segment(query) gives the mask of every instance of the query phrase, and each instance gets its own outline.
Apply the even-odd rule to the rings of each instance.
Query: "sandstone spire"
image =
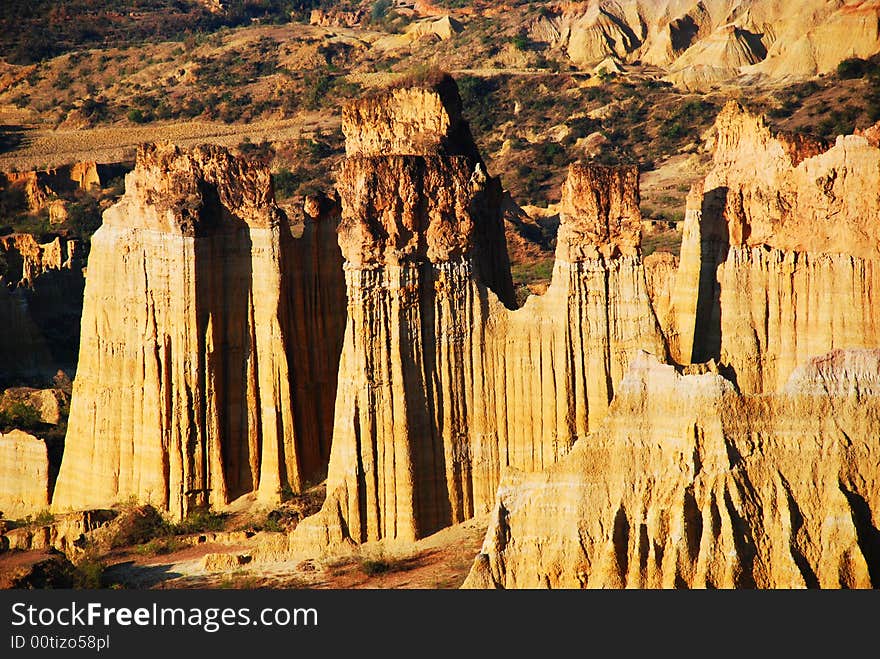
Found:
[[[833,147],[813,138],[771,133],[765,122],[731,101],[718,116],[715,166],[689,196],[676,292],[676,310],[682,360],[699,362],[713,357],[730,366],[743,391],[775,391],[781,387],[798,364],[836,348],[860,348],[880,345],[877,309],[869,300],[879,281],[877,267],[880,251],[880,150],[862,136],[839,136]]]
[[[772,134],[763,119],[732,103],[718,116],[715,167],[689,194],[680,266],[674,280],[672,303],[677,329],[669,333],[670,352],[689,365],[677,368],[645,353],[631,359],[605,417],[596,421],[559,463],[538,474],[510,470],[499,487],[492,523],[467,584],[474,587],[878,587],[876,512],[880,495],[878,428],[878,320],[872,298],[877,286],[880,150],[864,136],[840,136],[833,146],[805,137]]]
[[[461,120],[449,89],[392,90],[380,99],[361,100],[343,113],[349,153],[338,180],[343,209],[339,240],[346,262],[349,315],[341,361],[327,499],[321,515],[299,526],[293,542],[324,543],[349,537],[358,542],[387,538],[415,539],[491,507],[501,470],[510,465],[531,471],[552,465],[603,416],[631,356],[641,348],[665,356],[664,341],[650,306],[641,259],[636,168],[572,167],[564,190],[565,202],[553,283],[544,297],[530,299],[523,309],[512,311],[500,302],[510,296],[497,181],[487,176],[482,162],[452,137]],[[403,116],[416,117],[401,134],[419,137],[405,142],[384,123]],[[394,149],[423,155],[363,155],[360,149],[379,154]],[[442,108],[439,117],[429,118],[423,108]],[[415,108],[394,107],[403,101],[415,103]]]
[[[311,349],[332,368],[334,331],[326,332],[321,339],[315,323],[325,316],[320,301],[291,303],[296,292],[288,273],[298,266],[317,271],[318,263],[290,263],[306,255],[297,252],[284,214],[275,206],[269,172],[216,147],[203,146],[187,152],[170,145],[151,145],[140,148],[135,170],[126,177],[126,195],[105,213],[103,226],[93,235],[83,313],[80,355],[63,460],[53,500],[54,509],[107,505],[133,496],[181,515],[195,507],[222,504],[251,490],[271,500],[286,486],[296,490],[321,473],[328,449],[326,415],[313,400],[296,401],[297,392],[314,388],[314,374],[302,360],[301,341],[321,340]]]

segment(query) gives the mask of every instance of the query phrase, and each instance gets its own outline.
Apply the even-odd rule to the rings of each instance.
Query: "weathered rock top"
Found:
[[[266,228],[277,223],[281,215],[276,205],[269,170],[246,159],[232,155],[227,149],[212,145],[200,145],[189,151],[168,143],[142,145],[138,150],[135,169],[126,176],[126,192],[119,202],[104,213],[105,225],[127,228],[141,228],[193,236],[225,227],[230,228],[242,222],[253,228]]]
[[[373,95],[348,102],[342,109],[342,129],[346,139],[346,153],[350,156],[407,155],[462,155],[481,161],[467,124],[462,115],[462,104],[455,81],[447,74],[420,85],[387,89]]]
[[[570,166],[567,179],[563,185],[560,217],[561,221],[557,241],[556,259],[573,263],[596,257],[600,254],[608,258],[624,255],[635,256],[639,250],[641,239],[641,214],[639,209],[638,170],[637,165],[609,166],[575,163]]]
[[[715,124],[717,141],[713,168],[704,181],[703,215],[708,211],[725,226],[730,246],[766,246],[789,251],[817,253],[840,253],[862,258],[880,258],[880,151],[865,135],[838,136],[833,145],[817,138],[779,133],[774,135],[763,117],[750,113],[735,102],[729,102],[719,115]],[[695,206],[689,198],[689,208]]]

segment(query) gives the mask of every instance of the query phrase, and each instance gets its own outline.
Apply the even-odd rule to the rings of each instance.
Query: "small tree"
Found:
[[[371,7],[370,14],[370,20],[374,23],[381,23],[385,18],[392,5],[391,0],[375,0]]]

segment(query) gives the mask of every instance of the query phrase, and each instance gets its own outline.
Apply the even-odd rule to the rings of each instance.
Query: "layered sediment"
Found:
[[[485,542],[465,585],[471,587],[538,588],[734,588],[875,587],[879,584],[876,512],[880,503],[880,476],[877,472],[878,396],[860,390],[876,387],[878,352],[874,350],[836,353],[806,364],[779,395],[741,396],[727,379],[714,372],[685,374],[646,355],[636,360],[621,386],[603,425],[582,442],[559,464],[540,474],[510,474],[501,487]],[[829,360],[839,367],[861,363],[845,386],[835,386],[837,369],[828,369]]]
[[[135,170],[127,176],[125,197],[104,213],[103,226],[93,235],[82,322],[82,338],[64,455],[52,505],[56,510],[104,506],[133,497],[180,515],[207,505],[220,506],[249,491],[271,501],[286,487],[298,492],[308,480],[320,477],[328,448],[326,414],[311,398],[307,404],[296,400],[298,389],[324,389],[320,400],[332,399],[326,378],[319,377],[297,342],[312,340],[313,358],[325,361],[318,370],[334,368],[333,328],[323,328],[325,313],[320,296],[298,301],[297,289],[313,290],[314,280],[293,275],[298,258],[314,260],[317,254],[292,238],[285,215],[275,206],[269,173],[216,147],[199,147],[188,153],[167,144],[140,148]],[[319,263],[308,263],[308,272],[321,273]]]
[[[647,297],[660,321],[670,356],[684,366],[669,364],[646,352],[633,361],[617,388],[607,416],[576,442],[569,455],[540,474],[509,470],[502,479],[485,544],[466,583],[472,587],[717,587],[729,588],[876,587],[880,584],[877,511],[880,506],[877,373],[880,343],[872,298],[876,285],[879,149],[862,136],[839,137],[834,145],[807,138],[771,133],[764,121],[732,103],[719,115],[714,169],[689,194],[680,262],[674,274],[668,264],[651,263]]]
[[[490,509],[501,470],[509,466],[538,471],[554,463],[604,415],[632,354],[642,349],[665,355],[663,337],[650,306],[639,250],[640,221],[636,167],[572,166],[566,185],[553,282],[546,294],[514,312],[501,213],[499,183],[487,175],[468,135],[457,142],[463,128],[457,97],[443,86],[359,102],[344,112],[348,155],[340,170],[339,187],[343,211],[340,232],[348,290],[348,324],[341,362],[326,504],[321,514],[299,526],[292,543],[417,538]],[[418,98],[420,107],[443,104],[443,120],[412,126],[404,132],[419,138],[402,146],[388,123],[406,109],[384,110],[378,120],[376,108],[392,107],[404,98]]]

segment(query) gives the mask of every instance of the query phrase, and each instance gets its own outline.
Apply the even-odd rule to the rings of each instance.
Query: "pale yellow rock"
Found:
[[[71,166],[70,173],[70,179],[77,184],[80,189],[88,191],[93,187],[101,187],[101,181],[98,170],[97,163],[93,161],[88,162],[78,162]]]
[[[705,179],[690,192],[684,226],[680,264],[673,295],[680,356],[685,363],[715,358],[732,369],[739,387],[746,392],[777,392],[800,363],[836,348],[864,348],[879,346],[877,307],[870,302],[877,284],[880,245],[875,228],[880,222],[880,150],[862,136],[839,137],[833,146],[813,139],[783,134],[773,135],[762,118],[750,114],[735,103],[728,104],[717,118],[714,166]]]
[[[877,557],[873,538],[880,495],[878,428],[878,398],[875,393],[880,352],[868,351],[824,358],[805,367],[781,395],[741,397],[729,382],[717,374],[685,375],[647,355],[637,359],[621,385],[604,424],[581,442],[559,464],[540,474],[510,474],[499,489],[497,506],[482,549],[465,586],[519,588],[737,588],[872,587]],[[829,372],[837,374],[850,363],[862,363],[862,369],[828,387],[826,360],[839,362]]]
[[[319,262],[325,250],[291,238],[287,222],[274,203],[269,173],[214,147],[199,147],[188,153],[170,145],[141,147],[135,170],[126,177],[126,195],[105,213],[103,226],[93,235],[83,313],[81,346],[64,454],[53,501],[54,510],[107,506],[133,497],[179,516],[204,505],[220,506],[249,491],[268,501],[276,501],[284,487],[298,492],[308,480],[321,477],[329,447],[327,416],[335,388],[324,373],[335,369],[338,340],[331,310],[321,298],[341,295],[332,284],[341,278],[330,271],[323,295],[311,278],[324,273]],[[297,401],[297,393],[317,390],[320,395]],[[308,274],[296,273],[298,262]]]
[[[13,430],[5,434],[0,434],[0,510],[6,518],[14,519],[46,510],[49,505],[49,467],[47,447],[44,441],[20,430]]]
[[[252,561],[252,557],[249,554],[208,553],[203,560],[203,570],[210,572],[223,572],[236,570]]]
[[[378,540],[413,540],[490,509],[502,468],[544,469],[565,455],[574,441],[602,419],[632,356],[642,349],[666,356],[662,334],[652,311],[639,252],[638,171],[633,167],[572,167],[564,190],[554,280],[545,296],[529,298],[522,310],[511,311],[499,302],[510,275],[499,255],[506,256],[493,184],[476,158],[438,153],[464,151],[461,144],[447,142],[447,131],[432,131],[434,143],[415,145],[428,155],[349,156],[340,168],[339,187],[343,210],[340,233],[348,290],[348,323],[342,353],[326,502],[320,514],[299,524],[291,539],[291,551]],[[352,118],[365,113],[347,111],[349,144],[389,144],[387,125],[373,137],[357,134],[374,130],[374,121],[360,126]],[[408,97],[392,91],[383,98],[389,106]],[[456,109],[446,104],[448,126],[457,123]],[[385,107],[384,117],[398,116],[405,110]]]
[[[112,521],[116,516],[116,512],[111,510],[88,510],[62,515],[57,515],[50,524],[39,526],[26,526],[8,531],[4,537],[8,543],[10,549],[17,549],[27,551],[53,548],[64,553],[69,559],[75,563],[86,557],[89,540],[102,531],[106,531],[112,525]]]
[[[546,7],[544,15],[531,21],[526,27],[532,38],[564,50],[573,63],[585,70],[591,70],[605,58],[614,57],[626,62],[638,61],[666,68],[671,79],[685,87],[699,89],[747,75],[761,74],[773,78],[801,78],[834,71],[839,62],[849,57],[867,58],[880,51],[880,5],[873,0],[860,0],[829,2],[825,0],[800,0],[795,8],[785,3],[760,0],[742,0],[737,2],[696,0],[593,0]]]
[[[429,35],[434,35],[442,40],[450,39],[459,33],[463,31],[463,26],[455,19],[450,16],[444,16],[442,17],[419,21],[416,21],[407,26],[405,33],[416,39]]]

